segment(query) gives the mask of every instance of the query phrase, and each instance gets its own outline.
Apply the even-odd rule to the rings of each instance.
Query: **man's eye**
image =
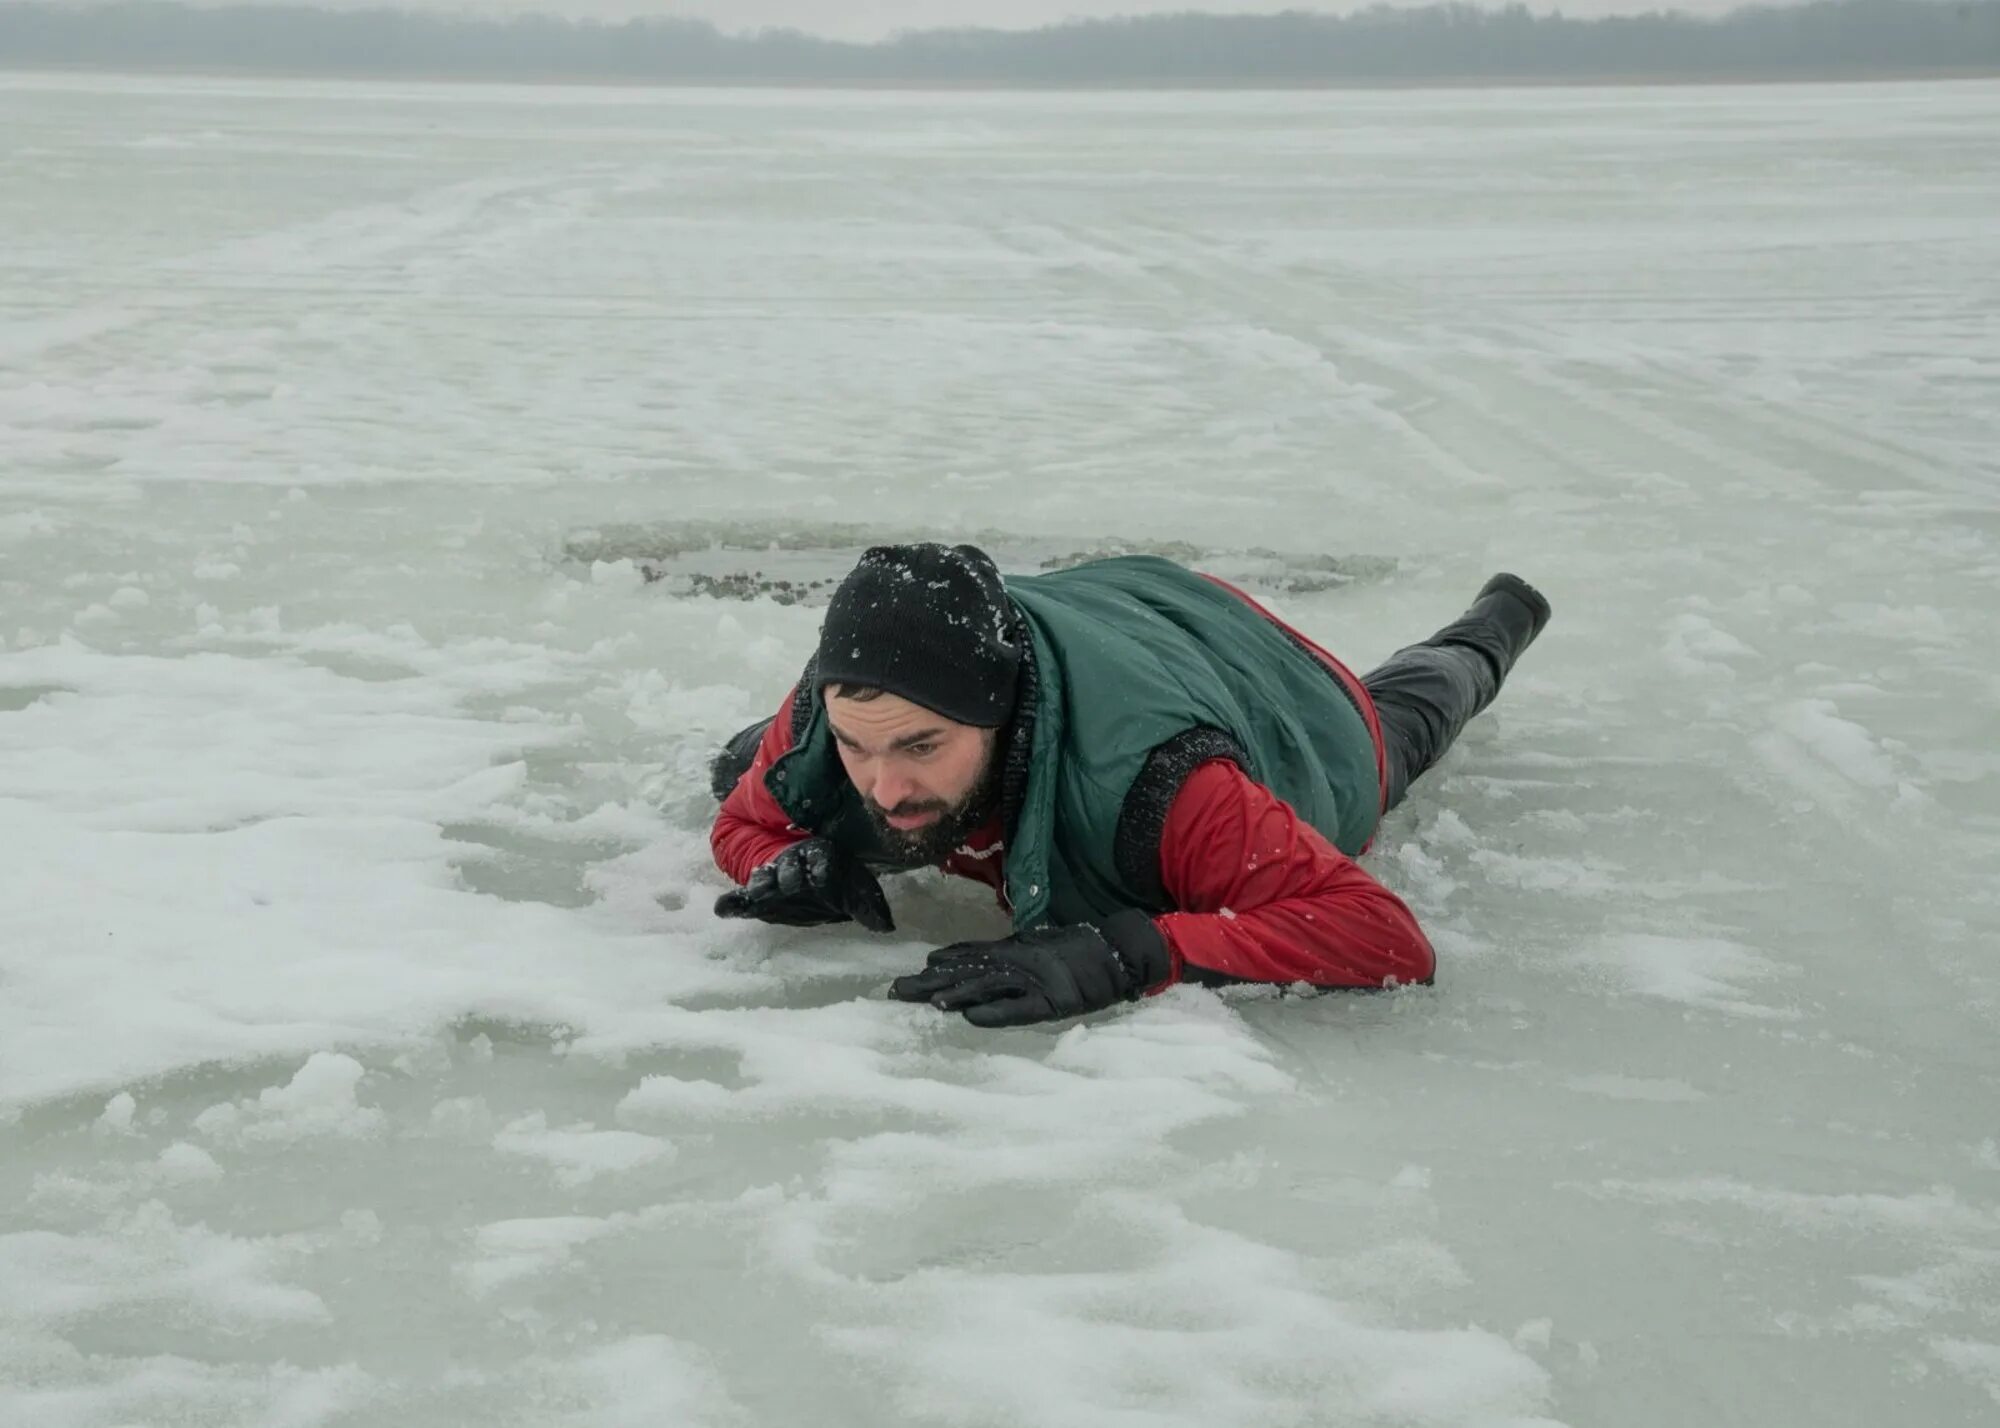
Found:
[[[910,746],[906,751],[915,757],[926,757],[935,751],[936,745],[925,743]]]

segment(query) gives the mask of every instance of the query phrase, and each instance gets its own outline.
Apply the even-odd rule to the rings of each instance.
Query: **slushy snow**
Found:
[[[2000,326],[2000,84],[1205,95],[814,94],[9,76],[0,81],[0,1287],[0,1423],[38,1428],[899,1424],[1002,1428],[1977,1423],[2000,1403],[2000,893]],[[718,922],[706,761],[722,738],[774,710],[810,652],[827,583],[874,538],[985,540],[1028,566],[1143,545],[1241,580],[1361,669],[1452,618],[1493,570],[1517,569],[1557,613],[1500,700],[1384,826],[1366,865],[1413,905],[1440,952],[1438,985],[1358,998],[1186,987],[1081,1024],[988,1033],[883,995],[934,946],[1005,929],[986,894],[927,874],[892,881],[895,935]]]

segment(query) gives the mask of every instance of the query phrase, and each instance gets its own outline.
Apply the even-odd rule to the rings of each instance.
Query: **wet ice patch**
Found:
[[[586,1352],[566,1366],[567,1393],[583,1401],[553,1421],[560,1428],[694,1428],[719,1428],[748,1423],[703,1355],[694,1346],[660,1335],[639,1335],[612,1342]]]
[[[1795,975],[1797,968],[1781,964],[1751,949],[1726,940],[1631,933],[1613,937],[1584,953],[1581,961],[1598,970],[1632,994],[1734,1016],[1768,1020],[1791,1020],[1801,1015],[1797,1009],[1755,1000],[1751,993],[1755,986]]]
[[[559,1185],[575,1188],[603,1175],[632,1170],[671,1157],[674,1148],[662,1138],[619,1130],[601,1130],[585,1125],[550,1130],[545,1114],[537,1112],[508,1124],[493,1141],[494,1148],[504,1153],[541,1161],[552,1167]]]
[[[613,1219],[576,1216],[563,1216],[497,1222],[480,1227],[475,1236],[475,1258],[459,1267],[459,1278],[475,1296],[485,1297],[506,1284],[541,1274],[568,1263],[577,1247],[615,1231],[618,1226]]]

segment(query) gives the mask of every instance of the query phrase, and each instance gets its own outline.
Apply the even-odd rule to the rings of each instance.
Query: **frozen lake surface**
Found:
[[[2000,85],[1171,96],[744,94],[11,77],[0,84],[0,1422],[30,1428],[148,1425],[1019,1425],[1973,1425],[2000,1415]],[[982,894],[925,877],[894,884],[895,936],[716,923],[704,762],[716,740],[774,707],[814,640],[811,586],[872,532],[973,535],[1035,560],[1152,542],[1243,573],[1312,634],[1361,667],[1451,618],[1491,570],[1519,570],[1557,609],[1497,707],[1388,823],[1367,864],[1414,905],[1441,953],[1437,987],[1362,999],[1180,991],[1085,1025],[990,1035],[882,994],[934,944],[1000,926]]]

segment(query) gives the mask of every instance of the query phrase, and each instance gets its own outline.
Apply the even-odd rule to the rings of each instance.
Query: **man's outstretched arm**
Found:
[[[1169,811],[1162,842],[1161,869],[1164,885],[1177,910],[1155,920],[1173,954],[1175,980],[1197,980],[1203,971],[1243,981],[1358,988],[1431,981],[1435,965],[1434,951],[1405,903],[1233,763],[1217,760],[1203,764],[1187,779]]]
[[[723,801],[711,829],[711,848],[718,867],[739,885],[747,882],[751,874],[809,835],[792,824],[765,786],[765,774],[791,746],[790,713],[792,696],[790,692],[760,742],[754,761]]]
[[[931,953],[923,970],[894,980],[891,996],[961,1013],[974,1025],[997,1028],[1068,1019],[1164,990],[1176,981],[1216,979],[1357,988],[1431,980],[1433,952],[1407,907],[1268,791],[1227,761],[1210,761],[1191,774],[1170,808],[1162,842],[1162,882],[1179,911],[1153,917],[1138,908],[1067,926],[1037,928],[999,940],[957,943]]]

